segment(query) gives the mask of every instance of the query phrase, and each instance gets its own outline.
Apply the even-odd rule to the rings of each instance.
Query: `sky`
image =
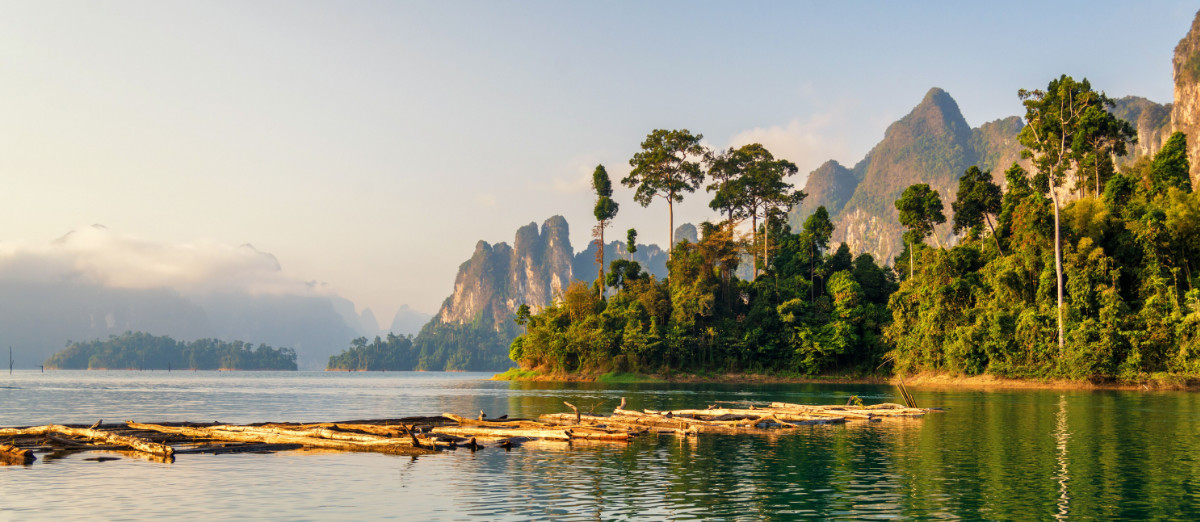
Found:
[[[432,1],[428,2],[156,1],[137,2],[0,1],[0,249],[0,256],[45,252],[62,235],[100,223],[116,239],[92,242],[105,264],[157,267],[156,277],[123,276],[126,284],[172,286],[171,273],[188,282],[232,272],[228,261],[247,251],[275,256],[280,278],[315,283],[374,311],[385,327],[401,304],[431,314],[451,292],[458,266],[470,256],[478,240],[511,243],[517,227],[558,214],[568,218],[576,251],[587,245],[592,224],[590,174],[601,163],[618,182],[644,137],[654,129],[690,129],[716,150],[758,141],[799,166],[798,187],[808,172],[830,158],[852,166],[935,85],[952,94],[971,126],[1021,113],[1017,89],[1040,88],[1062,73],[1087,79],[1111,96],[1139,95],[1160,103],[1172,102],[1171,56],[1200,6],[1197,2],[686,2]],[[615,198],[621,206],[611,235],[635,226],[646,243],[667,242],[667,207],[660,201],[642,209],[618,183]],[[676,224],[714,218],[702,190],[676,206]]]

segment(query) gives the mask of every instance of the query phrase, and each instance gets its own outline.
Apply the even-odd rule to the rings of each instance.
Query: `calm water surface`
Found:
[[[922,419],[801,428],[774,436],[645,437],[626,445],[531,443],[510,452],[491,447],[476,453],[461,451],[417,458],[355,453],[287,452],[265,455],[180,455],[172,465],[125,456],[106,462],[87,461],[95,452],[23,466],[0,466],[0,519],[350,519],[625,519],[964,518],[971,519],[1140,518],[1200,519],[1200,398],[1186,392],[918,391],[913,392],[920,405],[947,409]],[[804,403],[843,403],[853,394],[869,403],[899,400],[891,387],[863,385],[560,384],[491,382],[487,374],[246,372],[22,372],[0,375],[0,426],[123,421],[318,421],[397,417],[448,412],[529,417],[566,410],[561,401],[609,412],[624,395],[632,408],[665,409],[703,407],[715,401],[780,401]]]

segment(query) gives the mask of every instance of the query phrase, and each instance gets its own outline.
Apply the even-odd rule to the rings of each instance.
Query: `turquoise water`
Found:
[[[919,404],[947,410],[921,419],[807,427],[774,436],[645,437],[626,445],[534,443],[509,451],[491,447],[476,453],[461,451],[417,458],[370,454],[287,452],[264,455],[181,455],[170,465],[118,454],[119,460],[96,462],[90,452],[24,466],[0,466],[0,519],[332,519],[624,519],[965,518],[969,519],[1132,518],[1200,519],[1200,399],[1187,392],[915,391]],[[624,395],[632,408],[698,408],[720,400],[844,403],[853,394],[869,403],[899,400],[891,387],[864,385],[559,384],[491,382],[486,374],[246,372],[19,372],[0,376],[0,426],[130,420],[252,422],[276,420],[313,421],[396,417],[447,412],[535,417],[540,413],[565,411],[564,399],[586,410],[610,411]]]

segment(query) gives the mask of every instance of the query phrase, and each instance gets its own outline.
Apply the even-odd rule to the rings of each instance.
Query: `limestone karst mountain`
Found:
[[[1190,174],[1193,186],[1200,186],[1200,11],[1198,11],[1189,31],[1181,40],[1177,46],[1173,57],[1174,101],[1171,111],[1171,121],[1173,129],[1185,133],[1188,137],[1188,156],[1190,163]]]
[[[852,168],[848,169],[834,161],[829,161],[810,174],[805,187],[808,197],[789,217],[794,230],[820,206],[826,206],[835,224],[833,243],[847,242],[853,252],[870,252],[878,259],[888,263],[902,250],[901,239],[903,229],[898,222],[894,202],[908,185],[925,182],[939,192],[947,208],[953,200],[958,178],[971,164],[995,171],[996,178],[1003,179],[999,172],[1019,158],[1020,149],[1016,136],[1023,124],[1016,116],[986,123],[977,128],[970,128],[952,97],[942,89],[933,87],[909,114],[889,126],[882,141]],[[947,240],[951,233],[950,225],[943,225],[934,232]]]

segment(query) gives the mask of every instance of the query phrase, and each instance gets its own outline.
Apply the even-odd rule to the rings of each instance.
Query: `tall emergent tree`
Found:
[[[710,165],[710,175],[716,181],[706,189],[715,193],[709,207],[724,212],[728,215],[728,223],[731,229],[738,220],[750,217],[752,224],[752,243],[758,247],[757,223],[760,218],[786,211],[803,200],[805,194],[786,182],[785,178],[794,175],[798,170],[795,164],[787,160],[777,159],[761,144],[754,143],[735,149],[730,149],[714,158]],[[761,245],[763,266],[768,262],[769,244],[764,240]],[[756,249],[753,253],[755,260],[754,273],[757,277],[760,253]],[[765,234],[764,239],[770,236]]]
[[[815,262],[820,254],[827,250],[830,238],[834,228],[826,209],[823,205],[818,207],[812,215],[808,217],[802,227],[803,233],[808,240],[810,248],[810,281],[814,282],[810,287],[810,302],[815,301]]]
[[[604,251],[605,247],[604,236],[604,230],[611,224],[611,220],[616,216],[619,206],[612,198],[612,184],[604,165],[597,165],[593,174],[593,187],[596,193],[597,197],[594,209],[594,215],[598,222],[593,234],[598,244],[598,249],[596,257],[599,268],[598,280],[603,287],[604,278]]]
[[[1066,345],[1063,318],[1063,281],[1060,212],[1062,204],[1062,188],[1069,179],[1080,177],[1080,164],[1097,143],[1104,142],[1109,151],[1116,153],[1125,150],[1124,142],[1129,139],[1125,126],[1103,121],[1104,117],[1116,119],[1105,110],[1115,104],[1103,94],[1095,92],[1086,78],[1079,82],[1064,74],[1057,79],[1050,81],[1045,91],[1019,89],[1018,95],[1026,109],[1025,124],[1017,138],[1025,148],[1021,155],[1030,159],[1037,171],[1039,184],[1044,183],[1050,194],[1054,211],[1054,242],[1057,283],[1057,306],[1058,338],[1060,353]]]
[[[910,278],[912,277],[914,260],[913,251],[915,244],[932,234],[935,226],[945,222],[943,211],[944,207],[937,191],[930,188],[929,184],[914,184],[905,189],[900,198],[894,203],[899,213],[899,220],[902,225],[909,229],[908,235],[910,256]],[[940,248],[942,243],[934,236]]]
[[[795,188],[784,179],[797,173],[797,166],[788,160],[776,159],[762,144],[754,143],[737,149],[737,153],[743,157],[744,173],[742,177],[744,213],[751,218],[753,243],[758,244],[757,227],[758,217],[762,217],[765,224],[769,217],[789,210],[804,199],[806,193]],[[764,269],[769,262],[769,233],[763,234],[762,251],[762,262]],[[754,272],[757,277],[757,265]]]
[[[959,181],[959,186],[956,199],[952,206],[954,214],[954,230],[956,234],[966,229],[972,229],[986,221],[1000,255],[1004,255],[990,217],[991,214],[999,214],[1001,210],[1002,196],[1000,187],[994,182],[990,171],[981,171],[978,167],[973,165],[967,169]]]
[[[657,128],[649,134],[641,144],[641,150],[630,159],[631,173],[620,181],[627,187],[636,188],[634,200],[647,208],[655,196],[662,197],[667,201],[669,209],[669,230],[666,244],[671,246],[674,231],[673,216],[673,203],[682,201],[684,193],[694,192],[703,182],[705,175],[701,163],[709,153],[700,141],[704,135],[699,134],[693,135],[686,129],[669,131]]]
[[[726,217],[725,225],[731,229],[742,219],[747,217],[739,213],[743,212],[741,178],[745,171],[743,163],[744,155],[740,154],[734,149],[728,149],[714,155],[709,164],[708,175],[713,182],[706,187],[706,191],[715,193],[709,204],[710,209],[724,213]]]
[[[627,230],[627,243],[626,248],[628,253],[631,255],[630,258],[632,261],[632,254],[637,252],[637,248],[636,244],[637,238],[637,231],[634,227]]]

